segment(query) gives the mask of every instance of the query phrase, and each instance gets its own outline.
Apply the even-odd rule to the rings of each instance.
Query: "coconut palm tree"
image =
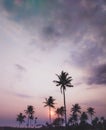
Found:
[[[85,112],[84,111],[81,115],[80,119],[81,121],[81,123],[86,123],[86,122],[88,119],[87,113]]]
[[[25,120],[26,116],[21,113],[19,113],[19,116],[18,114],[16,119],[19,123],[19,128],[20,126],[23,122],[25,122],[24,118]]]
[[[35,108],[31,105],[28,105],[27,107],[27,111],[26,109],[25,112],[28,117],[28,122],[27,126],[31,126],[31,120],[33,120],[33,116],[35,112],[34,109]]]
[[[56,126],[62,126],[62,125],[64,121],[64,119],[62,118],[56,118],[55,120],[54,118],[53,125]]]
[[[35,117],[34,120],[34,128],[36,126],[37,120],[39,118]]]
[[[73,104],[71,110],[72,114],[73,115],[71,115],[75,125],[76,124],[78,123],[78,119],[79,115],[77,114],[81,114],[81,108],[79,104],[75,104],[74,106]]]
[[[92,123],[94,127],[98,125],[99,119],[100,118],[96,117],[92,120]]]
[[[94,108],[90,107],[87,109],[87,113],[90,115],[91,119],[91,124],[92,122],[92,117],[94,114],[95,113]]]
[[[55,80],[52,82],[56,83],[56,86],[60,86],[61,93],[63,93],[64,104],[65,114],[64,113],[65,117],[65,127],[67,124],[67,119],[66,108],[66,104],[65,93],[66,87],[73,87],[72,83],[71,85],[72,77],[70,77],[68,73],[63,71],[62,71],[60,75],[56,74],[58,78],[58,81]]]
[[[62,105],[61,107],[56,109],[55,113],[57,114],[58,118],[62,117],[64,114],[65,113],[64,108]]]
[[[79,104],[71,105],[74,107],[71,108],[71,112],[73,112],[73,114],[81,113],[81,106],[80,108]]]
[[[70,123],[69,121],[70,124],[72,120],[74,125],[78,124],[78,115],[75,113],[73,113],[69,119]]]
[[[55,108],[54,104],[56,103],[54,103],[55,99],[51,96],[48,97],[50,98],[45,98],[45,102],[42,103],[45,103],[44,107],[49,107],[49,121],[51,125],[51,108]]]
[[[56,123],[59,127],[60,126],[64,123],[64,119],[63,118],[64,114],[65,110],[64,112],[64,107],[62,106],[58,108],[57,108],[55,112],[57,114],[57,118],[55,119],[53,123],[56,125]]]

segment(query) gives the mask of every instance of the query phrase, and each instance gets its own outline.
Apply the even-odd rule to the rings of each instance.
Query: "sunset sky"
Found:
[[[7,125],[7,126],[16,125],[16,117],[20,112],[24,112],[28,105],[33,105],[35,108],[35,114],[38,118],[38,122],[44,122],[48,121],[48,108],[44,108],[44,104],[45,98],[52,96],[56,99],[55,103],[56,108],[63,105],[63,96],[60,91],[60,88],[56,86],[53,82],[53,80],[58,80],[55,74],[60,74],[62,70],[69,73],[73,80],[72,79],[73,88],[67,88],[66,94],[67,110],[67,115],[71,114],[70,113],[70,109],[74,103],[78,103],[82,107],[82,111],[86,111],[87,107],[91,107],[95,108],[96,114],[98,116],[102,116],[106,117],[106,1],[104,0],[0,0],[0,126]]]

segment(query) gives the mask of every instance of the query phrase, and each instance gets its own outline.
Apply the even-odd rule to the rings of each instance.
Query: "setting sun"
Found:
[[[55,116],[55,112],[53,111],[51,111],[51,116],[54,117]]]

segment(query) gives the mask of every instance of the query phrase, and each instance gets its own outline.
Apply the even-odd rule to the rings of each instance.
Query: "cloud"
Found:
[[[25,72],[27,71],[25,67],[19,64],[15,64],[16,69],[16,73],[15,76],[16,74],[16,79],[19,81],[23,81],[25,77]]]
[[[96,66],[94,69],[92,75],[91,73],[91,77],[88,78],[88,84],[95,84],[102,85],[106,84],[106,64],[101,64],[103,65]]]
[[[26,70],[26,68],[19,64],[15,64],[15,65],[17,69],[18,70],[22,72],[25,72]]]
[[[69,39],[76,39],[80,37],[75,34],[81,33],[79,34],[82,36],[87,32],[89,31],[89,27],[90,28],[95,31],[93,33],[97,34],[97,39],[99,35],[101,37],[105,40],[105,34],[103,37],[104,31],[106,34],[106,30],[104,28],[106,24],[105,23],[106,17],[105,19],[106,12],[104,11],[103,10],[102,6],[106,4],[104,1],[100,2],[99,0],[75,0],[77,1],[71,0],[62,0],[64,1],[57,0],[51,1],[47,0],[44,2],[43,2],[40,0],[37,3],[37,0],[31,0],[31,2],[28,1],[30,0],[23,1],[25,0],[21,0],[20,4],[17,3],[16,0],[10,0],[12,1],[5,0],[2,2],[2,6],[3,5],[5,10],[9,10],[10,12],[10,18],[12,18],[12,20],[16,20],[16,22],[23,21],[27,28],[31,27],[32,31],[33,29],[36,30],[31,26],[35,21],[35,25],[39,26],[39,29],[41,26],[41,33],[44,37],[48,39],[49,36],[51,40],[52,40],[59,35],[58,39],[59,38],[66,37]],[[43,18],[41,19],[40,20],[38,16],[38,15]],[[42,24],[43,22],[43,26],[41,25],[39,25]],[[39,20],[38,22],[37,20],[38,18]]]
[[[91,68],[95,66],[95,64],[99,64],[101,61],[101,64],[105,63],[105,59],[106,51],[105,52],[106,42],[106,12],[104,9],[105,5],[106,7],[106,3],[105,1],[95,0],[63,0],[53,0],[55,1],[45,0],[47,1],[43,2],[39,0],[38,4],[37,1],[33,0],[30,2],[27,0],[26,1],[22,0],[18,3],[13,0],[9,1],[5,0],[1,2],[3,6],[5,11],[8,10],[9,16],[7,17],[11,20],[13,20],[22,26],[30,35],[30,43],[34,37],[36,47],[34,48],[38,47],[42,48],[47,51],[48,50],[52,49],[58,45],[58,44],[61,45],[61,41],[63,40],[65,44],[69,44],[70,51],[70,55],[69,59],[70,63],[78,67],[85,68],[89,66],[90,63]],[[33,48],[32,43],[28,45]]]
[[[26,98],[29,99],[34,97],[32,96],[31,96],[24,94],[19,93],[15,93],[15,96],[22,98]]]
[[[3,92],[4,93],[15,96],[22,98],[28,98],[29,99],[34,97],[27,94],[22,93],[14,91],[15,90],[8,90],[4,88],[1,88],[1,89]]]
[[[79,104],[84,105],[85,105],[89,107],[95,106],[98,107],[102,107],[106,106],[106,103],[100,102],[95,101],[97,100],[94,100],[90,101],[82,102]]]

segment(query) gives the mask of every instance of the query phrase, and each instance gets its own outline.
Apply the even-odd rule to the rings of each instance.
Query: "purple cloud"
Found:
[[[103,65],[100,65],[94,68],[93,73],[92,71],[91,77],[88,78],[88,84],[98,84],[99,85],[106,84],[106,64],[101,64]]]

